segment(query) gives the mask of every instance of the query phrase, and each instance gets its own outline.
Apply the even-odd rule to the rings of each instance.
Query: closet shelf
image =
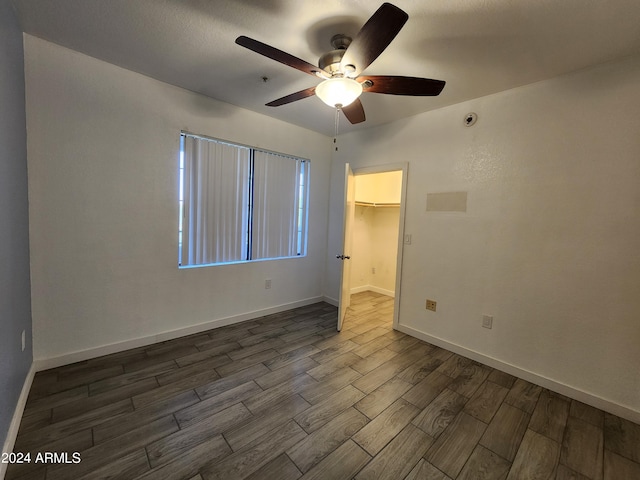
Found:
[[[391,203],[371,202],[355,201],[355,205],[357,206],[376,207],[399,207],[401,203]]]

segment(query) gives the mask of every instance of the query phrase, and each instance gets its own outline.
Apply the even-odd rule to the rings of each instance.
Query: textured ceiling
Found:
[[[331,49],[329,39],[336,33],[355,34],[382,2],[368,0],[48,0],[11,0],[25,32],[151,77],[251,110],[329,135],[334,132],[333,110],[314,97],[279,107],[264,107],[266,102],[319,83],[314,78],[245,49],[233,43],[238,35],[247,35],[314,64],[321,54]],[[409,13],[409,20],[395,40],[364,73],[371,75],[408,75],[446,80],[447,84],[440,97],[404,97],[366,93],[361,96],[368,120],[354,127],[341,119],[341,132],[370,127],[422,112],[538,81],[628,55],[640,53],[640,0],[394,0],[394,4]]]

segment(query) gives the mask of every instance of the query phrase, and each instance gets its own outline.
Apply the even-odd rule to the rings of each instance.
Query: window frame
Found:
[[[239,143],[201,134],[196,134],[182,130],[179,137],[178,172],[178,205],[179,209],[178,230],[178,269],[185,269],[250,263],[277,260],[285,260],[306,257],[308,253],[309,208],[311,168],[311,160],[306,158]],[[249,150],[250,174],[248,181],[249,201],[246,206],[248,221],[246,226],[248,233],[248,240],[244,254],[245,259],[210,263],[188,264],[182,264],[185,255],[184,248],[189,248],[183,244],[186,208],[185,189],[185,137],[190,137]],[[271,155],[287,158],[300,163],[300,175],[295,187],[298,191],[297,196],[298,204],[295,208],[295,214],[298,218],[298,228],[295,232],[297,254],[293,255],[264,258],[251,258],[252,254],[254,212],[254,172],[255,152],[261,152]]]

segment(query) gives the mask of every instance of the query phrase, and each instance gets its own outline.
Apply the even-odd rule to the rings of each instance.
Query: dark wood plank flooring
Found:
[[[190,336],[37,373],[33,383],[14,451],[31,453],[32,463],[9,466],[6,479],[184,479],[199,480],[222,479],[376,479],[487,480],[491,479],[622,480],[640,479],[640,426],[391,329],[393,299],[367,291],[354,296],[342,333],[335,332],[337,308],[321,303]],[[80,453],[80,463],[34,463],[37,453]]]

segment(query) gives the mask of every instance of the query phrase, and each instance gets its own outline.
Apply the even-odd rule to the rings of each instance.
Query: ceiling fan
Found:
[[[400,76],[369,76],[361,74],[385,49],[397,35],[408,19],[408,14],[399,8],[389,3],[383,3],[379,9],[373,14],[353,39],[345,35],[336,35],[330,40],[334,49],[322,56],[319,60],[318,67],[285,52],[246,36],[239,36],[235,42],[239,45],[274,60],[316,77],[322,78],[323,82],[316,86],[283,97],[266,104],[273,107],[280,106],[315,95],[328,105],[340,109],[353,125],[365,121],[365,114],[359,95],[364,92],[412,96],[438,96],[445,85],[444,81],[424,78]]]

